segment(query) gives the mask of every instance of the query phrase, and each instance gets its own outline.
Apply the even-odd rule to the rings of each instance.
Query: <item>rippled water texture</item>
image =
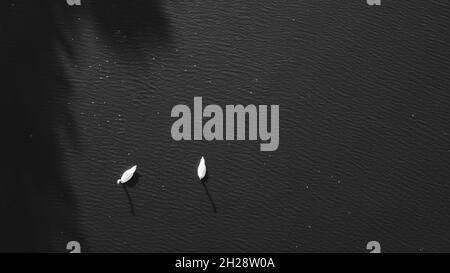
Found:
[[[0,4],[1,116],[1,139],[0,228],[0,251],[47,251],[66,252],[67,241],[80,241],[83,252],[366,252],[367,241],[380,241],[384,252],[400,251],[415,252],[450,251],[449,221],[450,175],[449,40],[448,25],[449,1],[383,1],[381,7],[370,7],[363,1],[236,1],[162,1],[82,0],[81,7],[70,7],[63,1],[4,1]],[[174,141],[171,137],[171,108],[178,104],[193,105],[193,96],[202,96],[204,104],[280,105],[280,146],[276,152],[260,152],[258,141]],[[122,172],[136,164],[138,168],[137,177],[124,187],[116,184]],[[208,175],[205,185],[198,181],[197,168],[201,155],[207,159]]]

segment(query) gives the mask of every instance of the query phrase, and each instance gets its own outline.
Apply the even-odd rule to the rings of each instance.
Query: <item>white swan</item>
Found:
[[[197,172],[198,176],[200,180],[203,180],[204,176],[205,178],[206,172],[206,166],[204,157],[202,155],[202,157],[199,164]]]
[[[134,165],[133,167],[129,169],[124,172],[119,180],[117,180],[117,184],[124,183],[128,182],[133,176],[136,171],[137,167],[137,165]]]

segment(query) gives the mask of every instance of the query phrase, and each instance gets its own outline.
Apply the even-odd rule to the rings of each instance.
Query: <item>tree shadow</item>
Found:
[[[160,1],[156,0],[135,0],[131,1],[113,0],[96,0],[98,1],[86,2],[86,8],[91,10],[92,14],[102,33],[106,38],[115,42],[119,39],[126,37],[128,41],[141,42],[143,37],[146,43],[150,43],[153,45],[160,42],[166,44],[170,38],[169,25],[165,15]],[[115,44],[120,45],[120,43]]]
[[[0,135],[0,150],[5,163],[0,165],[1,180],[0,187],[0,213],[2,220],[0,227],[0,252],[65,252],[65,242],[73,240],[80,241],[85,251],[89,251],[88,244],[83,238],[78,225],[75,195],[67,180],[63,165],[64,157],[62,151],[61,134],[68,139],[72,148],[79,149],[77,142],[79,135],[75,121],[66,99],[74,92],[66,67],[76,60],[77,46],[70,43],[66,33],[60,29],[71,28],[71,31],[80,31],[80,26],[73,21],[75,13],[89,13],[99,25],[99,30],[113,48],[120,48],[120,44],[115,44],[115,34],[122,32],[129,37],[128,43],[166,41],[167,23],[158,1],[122,1],[118,0],[82,1],[88,5],[77,10],[70,10],[65,1],[43,0],[5,0],[0,2],[0,46],[1,76],[0,121],[3,129]]]

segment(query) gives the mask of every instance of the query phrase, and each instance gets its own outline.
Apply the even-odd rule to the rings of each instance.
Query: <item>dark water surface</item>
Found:
[[[383,251],[429,252],[450,251],[450,123],[449,92],[450,38],[448,26],[449,1],[382,1],[381,7],[369,7],[365,1],[162,1],[82,0],[82,7],[70,7],[63,1],[5,1],[0,4],[0,29],[2,158],[0,192],[0,251],[65,251],[67,241],[78,240],[85,252],[365,252],[367,242],[374,240],[381,242]],[[259,152],[259,141],[173,141],[169,131],[175,119],[170,117],[171,108],[179,103],[193,107],[193,96],[202,96],[204,104],[280,105],[280,146],[276,152]],[[125,188],[115,184],[122,172],[134,164],[138,164],[138,179]],[[203,185],[197,181],[196,167],[201,156],[206,156],[209,180]]]

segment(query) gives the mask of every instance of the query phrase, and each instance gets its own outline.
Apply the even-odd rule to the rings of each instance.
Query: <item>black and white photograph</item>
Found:
[[[374,0],[331,1],[303,0],[189,0],[2,0],[0,4],[0,156],[0,253],[136,253],[171,254],[169,268],[202,272],[225,267],[257,268],[265,272],[282,266],[273,254],[324,253],[448,253],[450,249],[450,2],[445,0],[415,1]]]

